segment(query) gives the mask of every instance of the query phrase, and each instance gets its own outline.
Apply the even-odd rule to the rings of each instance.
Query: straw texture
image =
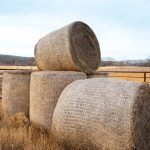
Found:
[[[90,27],[84,23],[82,22],[77,21],[70,24],[58,30],[52,32],[47,35],[39,40],[35,47],[35,57],[37,65],[40,70],[49,70],[62,71],[60,70],[67,71],[80,71],[88,73],[90,73],[97,69],[100,63],[100,49],[98,41],[94,33]]]
[[[58,99],[63,89],[69,84],[76,80],[82,79],[86,79],[87,77],[85,73],[78,72],[60,71],[42,71],[40,72],[36,72],[32,73],[31,77],[31,81],[30,100],[30,119],[32,123],[38,126],[41,126],[47,129],[48,129],[51,127],[51,123],[54,109]]]
[[[30,80],[30,76],[31,72],[27,71],[10,71],[8,72],[3,74],[2,95],[2,107],[4,111],[4,112],[13,113],[23,112],[27,114],[29,113],[29,102]]]
[[[103,78],[94,78],[96,79],[91,79],[76,81],[66,87],[60,96],[56,107],[54,113],[52,123],[52,134],[56,137],[57,141],[63,143],[66,147],[74,149],[107,150],[150,150],[150,85],[138,82],[131,82],[122,80]]]
[[[107,78],[108,77],[108,73],[107,72],[103,72],[97,71],[91,74],[87,74],[87,78],[105,78],[103,77]]]

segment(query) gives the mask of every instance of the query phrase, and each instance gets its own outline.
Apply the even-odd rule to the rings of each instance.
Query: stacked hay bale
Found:
[[[2,96],[3,100],[2,101],[2,107],[4,111],[5,112],[15,114],[13,113],[23,112],[27,114],[29,114],[29,102],[30,84],[30,76],[31,72],[29,71],[11,71],[7,72],[4,72],[3,75],[3,80],[2,89],[3,87]]]
[[[39,41],[36,45],[35,48],[35,58],[37,65],[40,70],[46,70],[65,71],[81,71],[86,73],[90,73],[94,71],[99,67],[100,61],[100,49],[98,41],[94,33],[90,27],[86,24],[82,22],[78,21],[70,24],[66,26],[65,27],[50,33],[41,39]]]
[[[95,79],[80,80],[74,82],[65,88],[60,97],[54,112],[52,123],[52,132],[55,136],[57,141],[62,144],[62,143],[69,149],[83,149],[98,150],[102,149],[115,150],[127,150],[131,149],[144,150],[149,150],[150,148],[150,94],[150,86],[144,83],[127,81],[114,79],[103,78]]]
[[[50,33],[44,37],[36,44],[34,54],[35,52],[35,58],[38,68],[43,71],[33,73],[31,76],[30,104],[30,118],[31,122],[37,125],[42,126],[49,129],[51,127],[51,123],[54,109],[56,105],[58,99],[62,91],[65,87],[71,83],[76,80],[82,79],[86,79],[87,77],[85,73],[91,73],[95,71],[98,67],[100,63],[100,50],[98,41],[94,33],[90,27],[84,23],[79,21],[68,25],[56,31]]]
[[[108,72],[104,72],[96,71],[96,72],[89,74],[87,74],[87,78],[107,78],[109,73]]]
[[[43,126],[47,129],[52,129],[51,131],[59,143],[64,144],[65,147],[70,149],[83,149],[98,150],[102,149],[121,150],[135,149],[140,150],[150,150],[150,114],[150,88],[148,84],[113,79],[103,78],[97,79],[100,77],[107,77],[107,73],[103,73],[95,72],[100,63],[100,49],[98,41],[94,33],[89,26],[82,22],[77,21],[56,31],[50,33],[39,40],[35,47],[35,60],[40,71],[32,73],[30,82],[30,76],[31,72],[21,71],[16,71],[4,73],[2,97],[3,97],[2,106],[4,111],[11,113],[23,112],[27,114],[29,113],[29,104],[30,106],[30,118],[31,122],[39,126]],[[96,78],[94,79],[87,79],[86,72],[89,78]],[[29,101],[29,94],[30,96],[30,104]]]
[[[39,72],[36,72],[32,73],[31,78],[31,83],[30,102],[30,118],[31,122],[35,124],[43,127],[47,129],[48,129],[51,127],[51,123],[54,109],[57,103],[57,101],[62,91],[65,87],[71,83],[76,80],[82,79],[86,79],[87,78],[85,73],[68,71],[43,71]]]

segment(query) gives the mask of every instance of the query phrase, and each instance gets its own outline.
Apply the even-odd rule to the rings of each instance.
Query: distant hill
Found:
[[[0,55],[0,65],[8,65],[23,66],[34,66],[36,65],[34,57],[23,57],[19,56],[5,55]],[[150,59],[140,60],[127,60],[119,61],[115,61],[115,59],[110,57],[104,57],[106,58],[102,58],[101,65],[102,66],[145,66],[150,67]]]
[[[0,55],[0,65],[8,65],[23,66],[35,66],[35,61],[33,57],[23,57],[19,56],[5,55]]]
[[[112,59],[107,59],[109,60],[103,59],[102,58],[101,66],[145,66],[150,67],[150,59],[140,60],[130,60],[116,61]]]

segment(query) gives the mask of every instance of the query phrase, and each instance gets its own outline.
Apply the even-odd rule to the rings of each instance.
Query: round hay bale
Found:
[[[87,78],[107,78],[109,73],[107,72],[101,72],[97,71],[91,74],[87,74]]]
[[[23,112],[27,114],[29,113],[29,103],[30,85],[30,77],[31,71],[8,71],[10,72],[6,72],[3,74],[2,93],[2,109],[6,112],[14,114],[14,113]]]
[[[36,63],[40,71],[41,70],[49,70],[62,71],[60,70],[67,71],[80,71],[88,73],[90,73],[94,71],[99,67],[100,61],[100,49],[98,41],[94,33],[90,27],[86,24],[82,22],[78,21],[70,24],[60,29],[50,33],[45,36],[39,40],[35,47],[35,57]]]
[[[82,79],[86,79],[87,77],[85,73],[78,72],[64,71],[41,71],[39,72],[35,72],[31,74],[30,102],[30,118],[31,122],[37,126],[41,126],[47,129],[48,129],[51,127],[51,123],[54,109],[58,99],[63,89],[69,84],[76,80]]]
[[[66,87],[60,96],[56,107],[53,115],[52,126],[52,133],[56,138],[57,141],[64,144],[68,148],[76,149],[105,150],[143,150],[150,150],[150,87],[148,84],[137,82],[133,82],[122,80],[103,78],[94,78],[91,79],[76,81]]]

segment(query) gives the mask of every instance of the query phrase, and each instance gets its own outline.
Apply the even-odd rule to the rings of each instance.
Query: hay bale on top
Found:
[[[51,127],[51,122],[54,109],[58,99],[63,89],[69,84],[76,80],[82,79],[86,79],[87,78],[85,73],[78,72],[60,71],[42,71],[40,72],[36,72],[32,73],[31,78],[30,98],[30,119],[33,124],[40,126],[42,126],[48,129]]]
[[[3,108],[4,112],[13,113],[23,112],[27,114],[29,113],[29,102],[30,80],[30,76],[31,72],[29,71],[11,71],[7,72],[4,72],[3,76],[2,91],[2,110]]]
[[[76,81],[66,87],[60,96],[56,107],[54,113],[52,123],[52,134],[56,137],[57,141],[66,145],[70,148],[78,149],[81,148],[93,150],[99,150],[103,149],[114,150],[129,150],[133,149],[140,150],[150,150],[150,85],[138,82],[133,82],[121,80],[104,78],[94,78],[96,79],[91,79]]]
[[[87,78],[107,78],[109,73],[107,72],[102,72],[96,71],[96,72],[89,74],[87,74]]]
[[[88,73],[95,71],[98,67],[100,63],[100,49],[98,41],[94,33],[90,27],[84,23],[82,22],[76,21],[78,22],[73,22],[73,23],[66,26],[65,27],[50,33],[44,37],[39,40],[35,47],[35,58],[37,65],[40,70],[52,70],[59,71],[63,70],[68,71],[80,71]]]

